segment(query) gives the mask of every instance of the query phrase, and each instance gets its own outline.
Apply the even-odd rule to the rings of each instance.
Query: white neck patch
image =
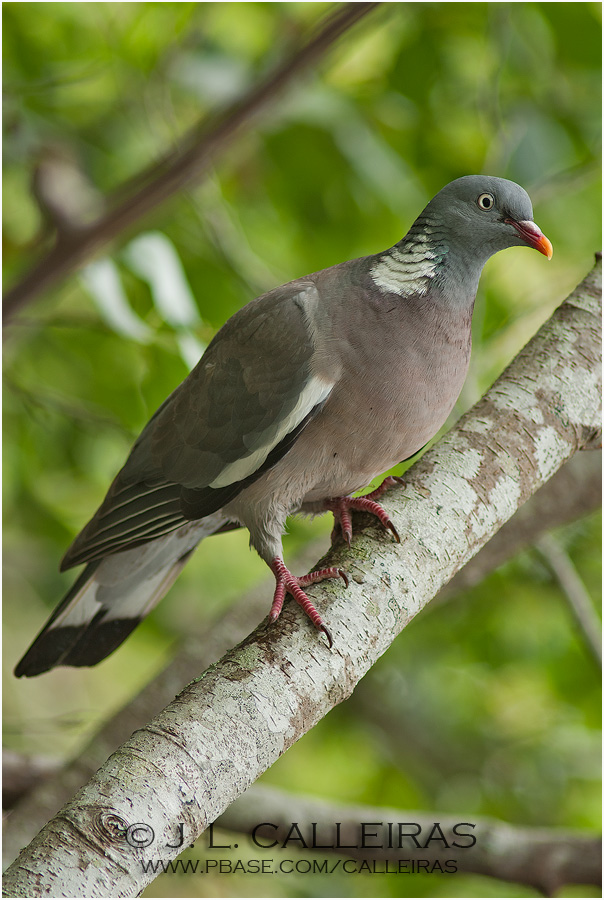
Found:
[[[404,295],[413,293],[420,294],[425,294],[436,271],[439,260],[438,254],[427,247],[425,240],[406,245],[403,249],[395,247],[380,256],[377,261],[370,270],[370,274],[375,284],[384,291]]]

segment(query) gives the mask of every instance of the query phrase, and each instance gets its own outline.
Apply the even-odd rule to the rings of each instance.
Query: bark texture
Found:
[[[355,685],[404,627],[535,491],[577,451],[592,442],[600,426],[600,346],[601,266],[600,262],[548,321],[476,406],[407,473],[407,486],[388,495],[384,503],[404,541],[399,546],[372,525],[354,539],[352,549],[336,546],[323,563],[345,567],[351,580],[347,591],[333,584],[316,585],[310,592],[336,639],[331,653],[295,605],[289,603],[275,627],[261,627],[182,691],[173,702],[125,742],[21,854],[5,875],[6,896],[136,896],[152,878],[139,865],[155,853],[166,859],[179,853],[166,847],[177,842],[181,822],[185,843],[190,843],[306,731],[354,690]],[[154,846],[135,850],[127,840],[128,827],[140,822],[153,829]]]

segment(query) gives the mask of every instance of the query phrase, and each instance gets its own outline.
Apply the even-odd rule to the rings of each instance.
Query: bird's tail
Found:
[[[191,523],[159,539],[104,558],[100,561],[88,564],[51,616],[15,669],[15,676],[35,676],[60,665],[77,666],[93,666],[111,654],[163,597],[177,577],[197,545],[203,538],[225,528],[225,517],[219,513]]]

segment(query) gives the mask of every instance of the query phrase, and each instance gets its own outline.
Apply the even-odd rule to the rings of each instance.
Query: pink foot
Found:
[[[353,497],[347,496],[326,501],[325,507],[334,513],[334,528],[332,532],[332,542],[340,530],[344,539],[350,547],[352,536],[352,523],[350,511],[354,509],[371,513],[377,517],[385,528],[391,531],[396,541],[400,543],[400,537],[394,525],[382,506],[374,501],[391,487],[397,484],[404,484],[404,480],[397,476],[387,476],[381,485],[372,492],[360,497]]]
[[[300,577],[293,576],[280,558],[275,557],[270,566],[276,578],[276,586],[272,605],[269,615],[270,621],[275,621],[281,612],[286,592],[290,593],[316,627],[326,635],[331,650],[333,644],[333,640],[331,635],[314,606],[302,589],[311,584],[327,579],[342,577],[347,588],[349,583],[344,571],[334,567],[322,569]]]

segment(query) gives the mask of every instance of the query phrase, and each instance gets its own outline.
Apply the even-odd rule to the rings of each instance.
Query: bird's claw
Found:
[[[326,501],[325,507],[334,513],[334,527],[331,535],[332,543],[340,533],[347,544],[351,547],[352,535],[352,522],[350,511],[354,509],[367,512],[377,517],[385,529],[391,532],[396,542],[400,544],[400,536],[394,524],[384,509],[376,500],[391,487],[395,485],[404,485],[404,480],[398,476],[388,476],[374,491],[360,497],[339,497]]]
[[[300,606],[318,630],[323,632],[326,636],[330,650],[333,646],[333,639],[330,631],[325,625],[318,612],[304,591],[303,587],[328,579],[341,577],[347,589],[349,585],[349,580],[345,571],[335,567],[324,568],[298,577],[292,575],[280,558],[276,557],[271,564],[271,568],[276,578],[276,584],[273,601],[269,615],[270,621],[276,621],[281,611],[286,593],[289,593]]]
[[[344,582],[346,588],[348,588],[349,584],[349,579],[346,572],[342,569],[338,569],[339,576],[341,577]]]
[[[319,630],[323,632],[327,638],[328,644],[330,651],[333,647],[333,639],[331,634],[328,628],[322,623]]]

